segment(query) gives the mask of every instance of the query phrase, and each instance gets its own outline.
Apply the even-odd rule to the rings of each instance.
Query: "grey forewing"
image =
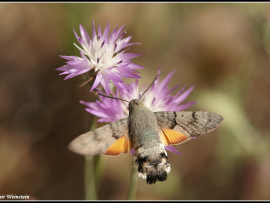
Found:
[[[202,135],[203,134],[207,133],[215,129],[219,126],[223,119],[220,115],[214,113],[198,111],[199,112],[184,111],[180,111],[178,112],[155,112],[157,122],[160,127],[172,129],[177,131],[189,137],[193,137]]]
[[[69,146],[69,149],[75,152],[76,153],[84,155],[89,155],[104,154],[107,149],[110,146],[117,140],[128,132],[128,118],[123,118],[94,130],[83,134],[79,136],[72,141]]]
[[[119,139],[122,135],[123,137],[123,133],[128,130],[127,123],[128,118],[123,118],[125,119],[121,119],[115,122],[111,122],[111,123],[107,125],[109,125],[112,132],[113,133],[112,136],[113,137],[116,139]],[[123,129],[124,125],[126,129]]]

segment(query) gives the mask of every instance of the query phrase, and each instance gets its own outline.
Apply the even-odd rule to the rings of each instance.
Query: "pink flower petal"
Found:
[[[165,149],[179,155],[182,155],[179,151],[174,148],[173,146],[169,145],[170,146],[165,146]]]
[[[185,100],[194,88],[194,86],[191,87],[182,94],[181,93],[181,97],[180,95],[177,99],[174,100],[175,103],[180,103]]]
[[[80,31],[82,39],[83,39],[83,43],[88,43],[86,44],[90,43],[90,38],[88,34],[82,25],[78,26],[80,27]]]
[[[135,151],[134,147],[131,151],[132,156],[134,156],[135,152]]]
[[[94,40],[96,36],[95,25],[93,20],[92,25],[92,40]]]
[[[98,73],[93,84],[91,89],[90,92],[94,89],[100,84],[101,80],[101,75],[102,74]]]
[[[110,23],[109,21],[104,31],[103,35],[103,39],[107,39],[110,27]]]

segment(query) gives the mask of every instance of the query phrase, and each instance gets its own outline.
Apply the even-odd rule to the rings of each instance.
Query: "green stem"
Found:
[[[96,192],[96,188],[94,168],[94,157],[92,156],[85,156],[85,199],[88,200],[97,200]],[[92,115],[90,118],[89,129],[90,131],[96,128],[96,117]]]
[[[135,200],[136,196],[137,188],[138,175],[137,174],[137,169],[136,167],[132,167],[133,169],[132,168],[131,180],[129,192],[128,196],[128,200]]]
[[[96,180],[96,185],[97,191],[100,187],[100,184],[102,180],[105,169],[104,160],[101,155],[99,155],[95,157],[94,175]]]
[[[94,161],[93,156],[85,156],[85,199],[88,200],[97,200],[96,191],[95,181],[94,170]]]

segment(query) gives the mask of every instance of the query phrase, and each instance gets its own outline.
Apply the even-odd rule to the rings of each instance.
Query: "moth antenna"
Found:
[[[129,101],[122,99],[109,96],[98,93],[100,95],[104,97],[111,98],[111,99],[115,99],[124,101],[129,102]]]
[[[157,79],[159,75],[158,73],[152,82],[142,95],[139,99],[141,99],[143,96],[154,83]]]

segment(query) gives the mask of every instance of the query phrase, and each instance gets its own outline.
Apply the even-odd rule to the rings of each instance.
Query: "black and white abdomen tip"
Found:
[[[147,184],[155,184],[156,181],[166,181],[167,177],[167,172],[168,174],[171,170],[166,151],[163,149],[161,153],[155,154],[155,153],[153,149],[150,149],[146,150],[137,156],[134,156],[134,160],[138,168],[138,176],[141,178],[146,179]],[[161,149],[157,150],[160,151],[160,150]]]

